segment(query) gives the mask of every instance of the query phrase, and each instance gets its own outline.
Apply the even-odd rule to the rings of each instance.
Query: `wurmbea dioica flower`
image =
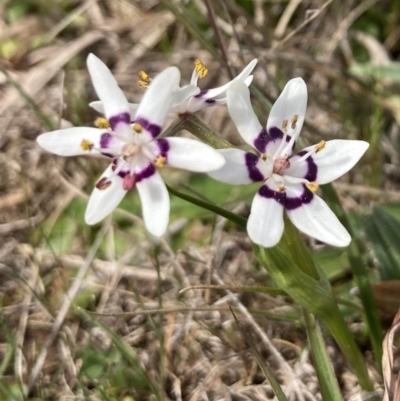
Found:
[[[304,121],[307,101],[307,88],[305,83],[300,77],[289,81],[272,108],[265,129],[261,126],[251,106],[249,89],[242,82],[234,81],[228,89],[228,110],[239,132],[245,141],[256,150],[256,154],[237,149],[225,149],[218,151],[226,158],[226,164],[220,169],[209,174],[211,177],[230,184],[247,184],[255,182],[264,182],[253,199],[247,230],[250,238],[253,242],[266,247],[272,247],[278,243],[284,231],[283,209],[298,229],[312,237],[335,246],[347,246],[351,240],[350,235],[324,201],[314,193],[319,185],[328,183],[340,177],[352,168],[365,152],[369,146],[368,142],[355,140],[338,140],[322,141],[318,144],[306,148],[292,157],[292,153]]]
[[[169,218],[170,205],[168,191],[156,167],[167,165],[198,172],[206,172],[220,168],[225,162],[223,157],[207,145],[195,140],[184,138],[157,138],[161,131],[171,107],[175,91],[179,90],[180,72],[176,67],[169,67],[153,79],[138,107],[133,125],[131,121],[128,102],[112,74],[105,64],[91,53],[87,60],[88,69],[96,92],[103,104],[106,118],[109,124],[109,129],[78,127],[54,131],[40,135],[37,139],[40,146],[49,151],[62,156],[87,155],[104,155],[112,158],[112,162],[102,175],[91,195],[86,210],[85,219],[88,224],[95,224],[112,212],[118,205],[128,190],[136,187],[141,198],[143,217],[147,231],[159,237],[165,233]]]
[[[171,113],[174,117],[194,113],[205,108],[216,105],[226,104],[227,100],[227,90],[232,81],[220,87],[211,89],[205,89],[201,90],[197,85],[199,79],[207,75],[208,71],[201,61],[196,60],[195,64],[195,68],[192,74],[190,84],[180,88],[175,93],[170,115]],[[235,79],[244,82],[248,87],[254,78],[251,74],[257,63],[257,59],[253,59]],[[145,73],[141,71],[139,83],[141,87],[146,87],[151,78]],[[104,113],[104,107],[101,101],[96,101],[89,104],[92,108],[101,113]],[[132,121],[134,120],[139,104],[130,103],[129,106]]]

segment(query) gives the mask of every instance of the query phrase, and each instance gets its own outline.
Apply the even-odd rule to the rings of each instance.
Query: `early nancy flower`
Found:
[[[196,60],[195,65],[190,84],[180,88],[175,92],[170,114],[175,117],[196,112],[207,107],[222,104],[226,104],[227,100],[227,90],[232,81],[218,88],[208,89],[201,90],[197,85],[199,79],[207,75],[208,71],[201,61]],[[244,82],[248,87],[251,83],[253,78],[251,74],[257,63],[257,59],[253,59],[235,79]],[[149,76],[145,73],[141,71],[139,83],[141,87],[146,87],[150,80]],[[90,102],[90,106],[100,113],[104,113],[104,107],[101,101]],[[130,103],[129,106],[132,121],[134,120],[139,104]]]
[[[338,140],[322,141],[316,145],[307,147],[292,157],[292,153],[304,121],[307,101],[307,88],[305,83],[300,77],[289,81],[272,108],[265,129],[261,126],[251,106],[249,89],[242,82],[234,81],[228,89],[228,110],[244,140],[256,150],[256,154],[237,149],[225,149],[218,151],[226,158],[226,164],[220,169],[209,174],[213,178],[232,184],[248,184],[254,182],[263,182],[253,201],[247,225],[247,229],[250,239],[254,242],[265,247],[272,247],[278,243],[284,231],[283,209],[297,228],[312,237],[335,246],[347,246],[351,240],[350,235],[324,201],[314,193],[319,185],[328,183],[340,177],[352,168],[365,152],[369,146],[368,142],[355,140]]]
[[[40,146],[49,151],[62,156],[87,155],[103,155],[113,158],[112,163],[103,174],[92,193],[86,210],[85,219],[88,224],[95,224],[112,212],[118,205],[128,190],[136,187],[141,199],[143,216],[146,228],[154,235],[159,236],[164,234],[168,225],[170,205],[168,191],[156,167],[167,165],[198,172],[207,172],[220,168],[224,163],[223,157],[210,147],[198,141],[185,138],[157,138],[161,131],[173,102],[174,94],[179,88],[180,72],[176,67],[169,67],[153,79],[137,109],[135,118],[132,124],[127,100],[107,66],[94,55],[90,54],[87,60],[88,69],[96,92],[103,104],[105,114],[109,127],[104,129],[83,127],[78,127],[54,131],[40,135],[37,139]]]

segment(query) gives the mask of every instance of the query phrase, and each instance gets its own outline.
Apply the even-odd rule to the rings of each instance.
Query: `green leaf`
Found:
[[[350,72],[361,77],[368,77],[380,80],[383,79],[389,79],[396,82],[400,82],[400,62],[393,62],[387,65],[379,65],[367,63],[363,64],[359,64],[354,66],[350,69]]]
[[[400,222],[380,207],[375,207],[372,214],[365,217],[365,230],[367,238],[376,257],[379,263],[380,272],[382,280],[396,280],[400,279]]]

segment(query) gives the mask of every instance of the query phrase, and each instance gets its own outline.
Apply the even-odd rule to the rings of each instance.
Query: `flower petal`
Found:
[[[158,136],[161,131],[170,110],[172,106],[174,93],[179,87],[180,73],[177,67],[169,67],[156,76],[151,82],[144,95],[137,111],[135,119],[135,122],[141,125],[143,130],[141,135],[146,136],[146,140],[150,140]]]
[[[226,92],[232,83],[236,81],[244,82],[248,87],[253,80],[248,78],[255,67],[258,61],[257,59],[253,59],[242,71],[236,78],[230,81],[224,85],[219,87],[202,91],[202,99],[218,99],[221,97],[226,97]]]
[[[276,194],[275,190],[268,186],[268,179],[265,186],[264,184],[255,196],[251,208],[251,212],[247,224],[247,231],[251,241],[265,247],[273,247],[279,242],[282,236],[284,228],[283,211],[284,208],[282,203],[273,195]]]
[[[91,53],[87,59],[87,65],[93,85],[98,96],[103,103],[106,118],[109,122],[112,129],[121,139],[127,141],[133,139],[133,134],[130,125],[130,113],[127,99],[118,85],[117,81],[108,68],[98,57]]]
[[[228,101],[227,101],[229,113],[242,137],[247,143],[261,152],[265,150],[264,143],[268,142],[269,138],[259,121],[253,110],[250,100],[250,92],[247,86],[242,81],[235,80],[231,84],[227,92]],[[260,145],[264,149],[259,149]]]
[[[119,175],[115,175],[112,170],[112,166],[110,165],[103,174],[101,178],[97,183],[89,199],[85,214],[85,220],[87,224],[92,225],[97,223],[103,219],[113,211],[119,204],[125,195],[127,191],[123,189],[123,179]]]
[[[351,238],[348,232],[325,202],[321,198],[314,194],[310,202],[308,203],[302,203],[301,206],[288,210],[287,211],[288,216],[295,226],[301,231],[308,235],[321,241],[334,246],[343,247],[347,246],[351,242]]]
[[[199,94],[201,89],[196,86],[191,84],[180,88],[176,91],[174,95],[174,99],[172,107],[178,107],[183,103],[187,101],[192,97]]]
[[[286,127],[288,135],[297,138],[301,130],[305,116],[307,104],[307,86],[302,78],[294,78],[287,83],[282,92],[272,107],[270,113],[267,124],[267,131],[269,132],[271,128],[276,127],[282,130],[282,129]]]
[[[156,154],[158,156],[162,156],[166,158],[166,164],[174,167],[196,172],[209,172],[221,168],[225,163],[224,157],[218,152],[209,146],[199,141],[187,138],[177,137],[170,137],[168,138],[162,138],[151,143],[152,145],[157,147]]]
[[[294,174],[300,174],[304,168],[304,165],[310,165],[310,159],[315,165],[316,178],[312,179],[322,185],[323,184],[330,183],[349,171],[359,160],[369,147],[369,143],[357,140],[330,140],[325,143],[325,147],[318,152],[309,157],[307,160],[287,171],[288,175],[300,176]],[[301,153],[302,154],[314,149],[315,145],[304,149]]]
[[[89,103],[89,106],[98,112],[102,114],[104,114],[104,106],[102,101],[94,101]],[[131,121],[134,121],[139,104],[131,103],[128,104],[130,112],[130,117]]]
[[[46,150],[55,154],[63,156],[90,155],[96,155],[103,154],[109,156],[114,156],[120,153],[120,152],[124,143],[103,129],[84,127],[74,127],[72,128],[62,129],[42,134],[37,137],[37,141],[40,146]]]
[[[167,228],[169,219],[170,205],[169,195],[167,189],[163,180],[159,173],[154,169],[152,175],[144,175],[136,185],[141,199],[143,219],[147,230],[152,234],[159,237],[163,235]]]
[[[263,181],[265,178],[260,169],[257,165],[263,161],[257,156],[252,153],[246,152],[240,149],[231,148],[229,149],[221,149],[217,151],[224,157],[226,161],[223,167],[207,174],[214,179],[230,184],[237,185],[249,184],[254,182]]]

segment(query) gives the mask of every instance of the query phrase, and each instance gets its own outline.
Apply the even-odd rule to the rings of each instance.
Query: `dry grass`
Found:
[[[194,290],[179,294],[183,287],[199,284],[268,284],[268,275],[257,265],[245,234],[234,230],[225,220],[207,215],[190,218],[175,209],[168,235],[159,242],[147,237],[140,219],[124,207],[99,227],[87,228],[83,222],[83,208],[94,181],[105,166],[104,160],[67,159],[46,154],[36,145],[35,138],[48,129],[11,82],[15,82],[57,126],[90,125],[96,116],[86,105],[96,98],[83,60],[92,51],[110,66],[130,101],[137,101],[142,94],[136,83],[138,71],[145,70],[152,76],[170,64],[179,66],[184,80],[189,81],[193,61],[199,57],[211,72],[204,80],[204,87],[215,86],[229,80],[226,68],[189,34],[177,17],[156,0],[130,1],[75,0],[61,3],[21,2],[21,17],[11,20],[12,1],[0,4],[5,16],[0,22],[0,66],[7,75],[0,73],[0,299],[2,304],[0,339],[0,367],[3,377],[1,387],[2,399],[18,400],[28,388],[31,399],[150,400],[269,400],[275,397],[239,332],[228,306],[232,305],[291,400],[321,400],[318,384],[297,307],[285,297],[246,293],[235,295],[226,290]],[[254,16],[232,0],[216,4],[216,25],[221,32],[230,68],[236,73],[254,56],[260,59],[254,82],[272,102],[286,78],[302,75],[310,86],[309,104],[304,139],[355,138],[371,140],[371,151],[360,167],[336,186],[347,211],[392,199],[398,200],[398,146],[400,111],[394,93],[398,83],[389,80],[365,81],[348,73],[357,64],[358,52],[372,60],[377,51],[387,64],[400,55],[398,19],[393,1],[374,2],[340,1],[269,2],[253,0]],[[353,27],[356,20],[374,7],[392,15],[385,37],[379,43],[364,31],[364,43],[360,45],[360,28]],[[328,338],[328,346],[345,398],[359,393],[358,384],[335,345]],[[227,118],[226,108],[208,109],[201,117],[227,139],[238,144],[237,132]],[[207,9],[201,0],[195,0],[186,8],[209,42],[214,38],[211,28],[207,28]],[[190,183],[190,176],[172,172],[166,179],[175,186]],[[378,389],[381,384],[368,344],[364,352]],[[228,199],[240,199],[239,213],[248,213],[246,201],[234,190]],[[80,312],[80,307],[93,312],[94,321]],[[112,333],[130,349],[135,358],[122,348]]]

